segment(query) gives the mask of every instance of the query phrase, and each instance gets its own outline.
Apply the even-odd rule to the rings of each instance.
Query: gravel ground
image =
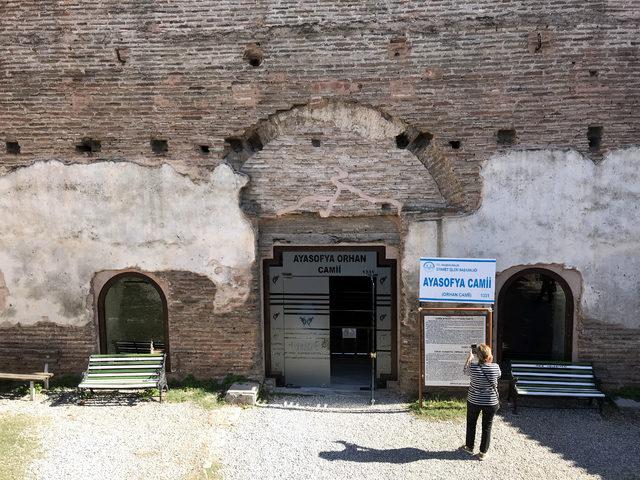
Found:
[[[503,479],[625,479],[640,478],[640,420],[633,414],[613,414],[604,419],[594,410],[547,410],[524,408],[516,417],[504,409],[494,422],[493,441],[489,456],[483,463],[456,449],[463,443],[465,425],[461,422],[434,422],[416,418],[393,396],[382,397],[375,407],[367,407],[367,396],[317,396],[275,397],[269,404],[248,410],[238,417],[233,428],[223,432],[214,439],[213,449],[223,461],[222,475],[225,480],[262,478],[267,479],[361,479],[365,478],[400,479],[459,479],[480,478]]]
[[[640,479],[640,414],[609,412],[604,419],[595,410],[523,409],[516,417],[504,408],[496,418],[490,456],[482,463],[456,449],[463,443],[465,423],[428,421],[414,417],[399,398],[391,395],[379,395],[377,404],[370,408],[366,394],[333,395],[275,396],[268,403],[252,408],[225,407],[208,412],[194,405],[120,399],[114,401],[91,400],[82,406],[73,398],[31,401],[0,399],[0,413],[24,413],[42,418],[41,438],[44,456],[31,464],[29,479],[185,479],[213,461],[222,465],[221,474],[225,480],[348,479],[378,478],[411,479],[465,479],[472,478],[511,479]]]
[[[128,479],[178,479],[187,478],[210,461],[209,438],[212,429],[222,428],[217,411],[207,412],[190,404],[160,404],[156,401],[127,401],[126,397],[113,401],[104,401],[104,396],[80,406],[76,399],[53,402],[41,398],[36,402],[21,400],[0,400],[0,413],[23,413],[39,417],[42,428],[39,432],[43,456],[30,465],[28,479],[36,480],[79,479],[105,480]]]

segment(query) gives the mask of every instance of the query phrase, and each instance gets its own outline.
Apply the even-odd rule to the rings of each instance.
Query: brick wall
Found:
[[[605,386],[609,388],[618,388],[622,386],[631,386],[640,387],[640,328],[628,328],[618,324],[612,324],[600,322],[589,319],[584,319],[579,323],[578,332],[578,360],[593,362],[596,375],[600,378]]]
[[[28,2],[5,1],[0,26],[0,42],[4,51],[0,81],[0,140],[18,140],[22,153],[10,156],[0,147],[0,164],[10,167],[53,156],[71,162],[117,159],[211,167],[219,162],[227,139],[275,112],[319,98],[347,99],[371,105],[434,134],[434,142],[448,152],[469,196],[479,197],[478,164],[496,149],[497,130],[515,128],[517,148],[570,147],[591,155],[587,137],[587,126],[600,124],[604,128],[601,148],[592,152],[597,158],[603,150],[635,144],[640,136],[640,66],[637,41],[640,11],[635,0],[579,0],[502,2],[494,0],[422,2],[416,0],[366,3],[325,1],[143,2],[136,1]],[[74,149],[84,136],[101,140],[101,150],[90,156]],[[168,153],[155,156],[148,145],[152,136],[168,140]],[[259,66],[252,66],[250,52],[257,50],[263,57]],[[453,149],[448,142],[461,140],[461,148]],[[209,153],[201,153],[199,145],[209,145]]]
[[[206,277],[194,273],[182,271],[155,272],[155,276],[166,280],[169,286],[167,295],[171,368],[174,377],[181,378],[189,374],[202,378],[220,377],[232,373],[258,378],[262,376],[261,326],[256,299],[257,289],[255,284],[246,308],[229,313],[219,314],[214,311],[213,302],[216,291],[215,285]],[[31,326],[0,327],[0,370],[28,372],[41,369],[47,360],[53,374],[78,374],[85,370],[89,355],[98,352],[98,336],[94,322],[82,327],[62,326],[48,322],[41,322]]]
[[[41,322],[30,326],[6,326],[0,327],[0,371],[23,373],[42,371],[45,362],[49,363],[49,370],[58,376],[65,374],[79,374],[86,368],[89,355],[98,349],[96,328],[93,323],[84,327],[62,326],[48,322]]]
[[[262,328],[256,306],[255,288],[246,309],[238,309],[231,313],[218,314],[214,311],[213,304],[216,289],[214,284],[206,277],[194,273],[181,271],[170,271],[157,274],[168,280],[170,289],[168,297],[171,368],[175,377],[181,378],[189,374],[202,378],[221,377],[229,373],[261,378],[262,374]]]
[[[243,136],[249,128],[279,111],[323,99],[347,101],[370,106],[433,135],[434,163],[446,157],[464,191],[466,208],[473,209],[481,200],[480,163],[497,150],[513,148],[574,148],[598,161],[606,150],[634,145],[640,137],[640,70],[638,37],[640,9],[636,0],[436,1],[341,2],[327,1],[185,1],[93,0],[65,2],[30,2],[11,0],[4,2],[0,21],[1,69],[0,82],[0,171],[54,158],[73,164],[106,160],[131,161],[152,165],[168,162],[188,172],[216,167],[232,146],[229,139]],[[208,279],[188,272],[168,272],[173,366],[177,375],[213,376],[230,372],[259,375],[262,363],[259,267],[256,263],[252,296],[245,307],[225,316],[214,314],[211,302],[216,289]],[[39,324],[32,327],[0,328],[0,363],[36,368],[41,352],[57,352],[59,371],[78,371],[95,343],[94,326],[82,328]],[[377,242],[400,246],[399,232],[385,227],[398,220],[385,217],[326,222],[316,217],[261,223],[260,253],[264,254],[275,243]],[[630,332],[585,322],[580,345],[581,353],[599,345],[601,358],[613,376],[623,373]],[[401,336],[400,363],[401,383],[410,389],[417,369],[415,316],[409,298],[403,298],[399,321]],[[250,185],[243,199],[248,213],[273,212],[283,199]],[[366,156],[371,165],[391,164],[386,145],[366,144],[351,156]],[[254,180],[269,188],[283,176],[271,164],[279,154],[273,153],[264,162],[266,175]],[[319,155],[304,137],[291,140],[291,156]],[[304,164],[298,162],[293,181],[301,191],[307,188]],[[289,148],[286,137],[252,158],[248,171],[274,147]],[[602,142],[590,148],[587,130],[602,125]],[[497,131],[515,129],[513,141],[498,145]],[[151,139],[167,140],[167,152],[152,153]],[[371,174],[360,187],[376,188],[382,180]],[[361,209],[342,208],[345,215],[361,215],[369,206],[356,203]],[[432,187],[424,210],[440,201]],[[358,144],[350,138],[348,149]]]

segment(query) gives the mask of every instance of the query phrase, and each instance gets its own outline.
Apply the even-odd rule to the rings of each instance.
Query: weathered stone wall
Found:
[[[498,129],[515,129],[515,143],[519,148],[570,147],[598,158],[602,151],[633,144],[640,135],[640,91],[637,35],[640,13],[636,0],[521,0],[507,3],[495,0],[426,2],[421,1],[359,2],[312,1],[156,2],[125,1],[31,2],[5,1],[0,22],[0,43],[4,49],[0,82],[0,139],[20,143],[19,156],[0,151],[0,164],[7,168],[52,158],[82,163],[100,159],[118,159],[150,164],[171,163],[181,172],[216,166],[229,146],[224,139],[234,137],[276,112],[321,99],[346,99],[372,106],[434,135],[433,143],[447,153],[463,183],[471,207],[480,201],[479,164],[495,150]],[[88,156],[75,148],[85,136],[101,141],[101,150]],[[603,126],[602,144],[589,151],[588,126]],[[158,156],[151,153],[151,138],[168,140],[168,151]],[[454,149],[449,141],[461,141],[460,148]]]
[[[204,274],[219,286],[214,300],[217,311],[228,311],[245,306],[251,287],[251,269],[255,258],[254,231],[239,208],[239,191],[246,182],[246,178],[235,173],[226,165],[219,166],[203,181],[197,183],[177,173],[170,167],[150,168],[128,163],[102,162],[85,165],[66,166],[59,162],[45,162],[17,170],[0,178],[0,210],[2,214],[2,228],[0,232],[0,270],[4,275],[3,301],[0,305],[0,324],[34,324],[42,320],[69,325],[83,325],[94,319],[90,295],[91,281],[96,272],[134,267],[148,271],[176,269]]]
[[[441,253],[446,257],[496,258],[499,272],[515,266],[561,265],[580,274],[582,283],[574,294],[579,300],[575,318],[575,359],[592,361],[604,380],[610,385],[640,384],[640,374],[636,367],[640,361],[640,350],[633,346],[640,344],[640,320],[637,314],[640,304],[637,293],[640,289],[640,259],[637,254],[640,244],[640,212],[637,207],[640,191],[637,166],[640,161],[640,149],[632,148],[611,152],[601,163],[596,164],[576,153],[563,151],[516,152],[496,156],[487,161],[482,171],[483,189],[483,204],[477,212],[465,217],[444,219],[441,235]],[[413,339],[418,333],[415,310],[410,308],[411,299],[417,298],[418,256],[436,254],[433,238],[437,238],[435,222],[410,223],[403,264],[405,291],[409,299],[406,320],[407,348],[403,356],[411,366],[408,387],[417,382],[417,365],[411,364],[413,358],[418,359],[418,345]]]
[[[437,253],[435,226],[424,219],[470,214],[444,223],[442,254],[496,256],[501,270],[519,264],[553,262],[577,269],[585,278],[579,355],[600,344],[601,358],[614,377],[625,372],[614,365],[628,343],[594,325],[615,325],[620,334],[633,336],[637,330],[637,200],[636,147],[640,134],[640,70],[638,36],[640,12],[636,0],[422,1],[355,2],[315,1],[158,2],[138,1],[26,2],[4,1],[0,26],[0,202],[0,359],[36,345],[29,366],[39,362],[37,350],[58,352],[61,371],[96,347],[91,280],[96,272],[129,268],[167,273],[171,291],[170,318],[175,318],[175,374],[261,373],[262,359],[260,332],[260,258],[267,257],[273,244],[377,243],[399,248],[402,257],[399,328],[400,381],[405,391],[413,391],[417,369],[417,257]],[[541,154],[512,152],[540,148]]]
[[[262,324],[260,320],[258,299],[254,290],[244,308],[239,308],[231,312],[217,313],[214,302],[216,291],[215,284],[207,277],[190,272],[178,271],[158,272],[159,276],[166,279],[169,285],[168,303],[171,370],[174,376],[180,378],[190,374],[200,378],[218,378],[230,373],[248,376],[258,379],[262,378],[263,372],[262,347]]]
[[[98,339],[96,326],[93,322],[83,326],[65,326],[50,322],[41,321],[30,325],[11,325],[5,324],[0,327],[0,370],[9,372],[28,373],[42,370],[46,362],[49,366],[49,370],[57,376],[68,374],[79,374],[86,369],[89,355],[98,351]]]
[[[258,379],[262,378],[263,368],[261,338],[262,332],[256,288],[253,288],[244,308],[238,308],[230,312],[221,312],[215,307],[216,287],[211,278],[188,271],[169,270],[151,273],[152,277],[159,282],[167,301],[170,356],[170,378],[181,378],[191,375],[201,378],[218,378],[230,373],[240,374]],[[99,352],[97,317],[84,326],[61,325],[42,321],[32,325],[4,325],[0,327],[0,370],[29,372],[42,369],[44,363],[48,362],[50,370],[57,376],[67,374],[80,374],[85,368],[90,354]]]

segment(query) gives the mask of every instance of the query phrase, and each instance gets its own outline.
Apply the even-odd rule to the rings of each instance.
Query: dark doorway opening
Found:
[[[167,302],[161,289],[155,282],[145,275],[134,272],[127,272],[111,278],[101,290],[98,301],[100,341],[101,353],[141,353],[162,352],[167,353],[167,365],[168,359]]]
[[[330,294],[330,331],[331,385],[336,386],[356,386],[367,387],[371,381],[371,361],[369,353],[375,350],[375,325],[372,320],[375,307],[373,300],[374,296],[372,279],[368,277],[348,276],[331,277],[329,282]]]
[[[529,269],[520,272],[510,278],[502,288],[499,297],[498,336],[497,340],[500,360],[504,362],[515,359],[526,360],[571,360],[573,304],[573,299],[569,286],[559,275],[544,269]]]

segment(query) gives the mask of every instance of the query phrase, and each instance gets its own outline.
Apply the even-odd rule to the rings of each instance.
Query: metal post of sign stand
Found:
[[[376,321],[377,317],[376,310],[376,297],[377,277],[371,274],[370,278],[372,287],[371,292],[371,326],[370,333],[371,331],[370,347],[371,369],[371,381],[370,390],[371,394],[370,399],[370,405],[375,405],[375,400],[374,392],[375,390],[375,383],[376,361],[377,356],[376,345]]]
[[[486,312],[487,316],[486,336],[488,345],[492,347],[492,335],[493,305],[485,307],[465,307],[461,308],[451,307],[419,307],[418,312],[418,317],[420,336],[420,341],[419,350],[420,354],[419,371],[419,393],[418,397],[419,407],[423,408],[425,381],[424,362],[425,362],[424,341],[424,325],[421,313],[424,311],[436,311],[468,312],[466,311]]]

